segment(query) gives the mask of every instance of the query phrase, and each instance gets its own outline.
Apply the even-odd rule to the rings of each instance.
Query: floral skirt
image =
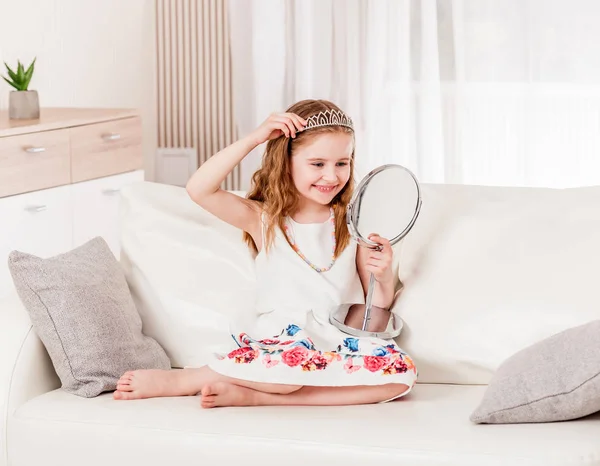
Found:
[[[235,378],[258,382],[308,386],[367,386],[395,383],[406,384],[411,390],[417,379],[418,372],[411,358],[392,340],[385,340],[374,338],[358,338],[349,336],[331,325],[308,325],[306,330],[293,323],[288,325],[279,333],[269,337],[256,338],[244,332],[232,335],[237,346],[230,351],[219,354],[209,366],[217,372]]]

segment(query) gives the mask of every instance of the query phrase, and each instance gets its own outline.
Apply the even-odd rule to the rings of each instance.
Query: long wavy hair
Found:
[[[275,236],[275,230],[277,226],[283,231],[286,217],[292,215],[298,206],[299,194],[291,175],[291,163],[290,159],[296,150],[316,136],[325,133],[344,133],[351,134],[354,141],[354,134],[351,129],[341,126],[325,126],[296,133],[296,138],[288,138],[284,135],[268,141],[261,166],[252,176],[252,184],[246,198],[262,202],[265,215],[265,240],[263,246],[266,252],[272,244]],[[350,176],[348,182],[330,203],[334,210],[336,233],[336,247],[333,255],[337,258],[349,243],[350,237],[345,220],[346,208],[352,197],[354,186],[354,155],[355,149],[353,149],[350,161]],[[289,107],[286,112],[296,114],[305,119],[322,111],[332,110],[341,111],[334,103],[324,100],[303,100]],[[244,231],[244,240],[256,254],[258,250],[250,234]]]

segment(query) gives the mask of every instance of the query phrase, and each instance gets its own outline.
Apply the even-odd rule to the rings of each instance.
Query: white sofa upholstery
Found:
[[[0,360],[1,466],[216,464],[262,465],[282,461],[288,466],[370,464],[430,466],[437,465],[600,465],[600,414],[570,422],[523,425],[476,425],[468,421],[497,365],[517,350],[562,329],[600,317],[600,299],[595,292],[596,266],[600,253],[600,188],[555,190],[424,185],[422,217],[397,252],[399,276],[406,285],[397,309],[407,325],[398,342],[410,353],[420,370],[420,382],[406,398],[390,404],[346,407],[278,407],[201,409],[197,397],[153,399],[128,402],[114,401],[109,393],[89,400],[64,393],[50,361],[16,295],[0,305]],[[189,201],[183,189],[145,182],[123,190],[122,264],[144,323],[144,332],[156,338],[167,351],[175,367],[203,364],[213,346],[227,337],[227,320],[251,312],[253,297],[253,262],[237,231],[209,215]]]

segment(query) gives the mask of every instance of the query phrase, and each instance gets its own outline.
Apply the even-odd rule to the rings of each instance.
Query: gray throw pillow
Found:
[[[594,321],[569,329],[554,335],[520,351],[502,363],[492,378],[480,404],[470,417],[472,422],[493,424],[510,423],[529,423],[563,421],[580,418],[600,411],[600,321]]]
[[[133,301],[123,272],[120,265],[104,240],[98,236],[81,246],[63,254],[48,258],[42,258],[15,250],[9,254],[9,268],[19,296],[30,316],[34,329],[47,350],[64,389],[69,392],[84,397],[94,397],[103,392],[115,390],[118,379],[125,371],[139,369],[170,369],[170,362],[165,352],[156,341],[142,334],[142,322]]]

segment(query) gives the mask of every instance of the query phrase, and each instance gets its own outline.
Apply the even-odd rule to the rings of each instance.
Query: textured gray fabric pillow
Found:
[[[165,352],[155,340],[142,334],[142,323],[134,304],[121,267],[103,238],[98,237],[69,252],[50,258],[41,258],[17,251],[10,252],[9,267],[19,296],[30,315],[34,329],[48,351],[64,390],[83,397],[94,397],[103,392],[115,390],[118,379],[126,370],[145,369],[170,369],[170,362]]]
[[[515,354],[502,363],[492,378],[480,404],[470,417],[471,421],[478,423],[528,423],[562,421],[576,419],[600,411],[600,321],[593,321],[586,324],[566,330],[541,341]]]

